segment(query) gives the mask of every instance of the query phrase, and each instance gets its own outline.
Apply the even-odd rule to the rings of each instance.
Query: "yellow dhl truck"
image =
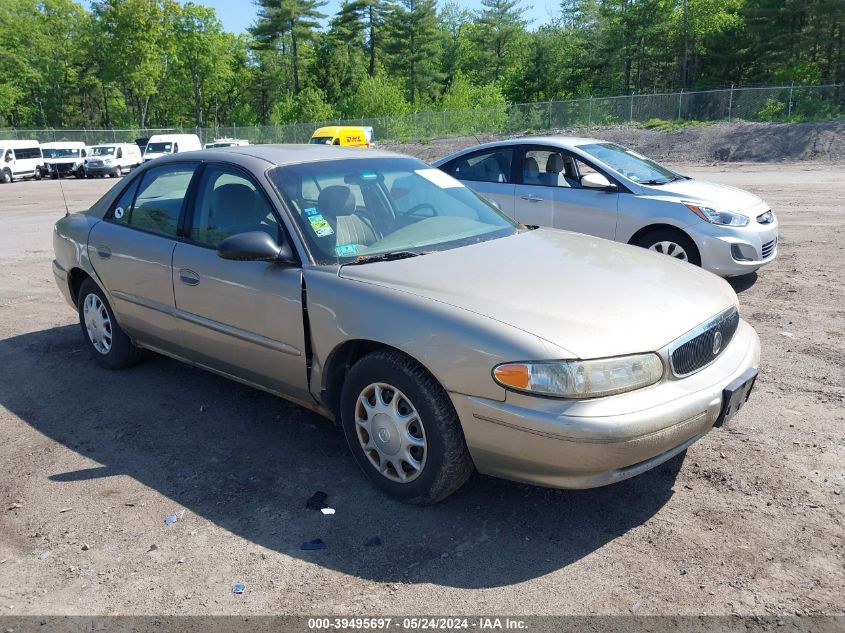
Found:
[[[313,134],[309,142],[311,144],[369,147],[373,146],[373,128],[369,126],[328,126],[317,129]]]

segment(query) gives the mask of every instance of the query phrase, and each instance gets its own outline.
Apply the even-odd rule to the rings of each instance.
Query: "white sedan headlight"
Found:
[[[719,211],[709,207],[688,203],[684,203],[687,208],[704,220],[713,224],[728,226],[746,226],[749,222],[749,218],[743,215],[727,211]]]
[[[493,371],[493,376],[497,383],[506,388],[537,395],[577,399],[593,398],[626,392],[652,385],[660,380],[664,372],[663,362],[658,355],[651,353],[589,360],[550,361],[507,363],[496,366]]]

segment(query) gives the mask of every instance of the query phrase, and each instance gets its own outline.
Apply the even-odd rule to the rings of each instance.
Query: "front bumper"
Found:
[[[749,225],[742,227],[731,227],[715,225],[703,221],[686,229],[698,247],[703,268],[723,277],[739,276],[752,273],[777,258],[779,225],[776,218],[770,225],[757,223],[755,213],[764,211],[758,209],[753,212]]]
[[[451,393],[470,452],[477,468],[481,473],[533,484],[561,488],[590,488],[621,481],[650,469],[672,458],[706,434],[717,420],[722,406],[722,390],[745,371],[759,366],[760,348],[757,333],[742,320],[734,338],[717,360],[697,373],[682,379],[668,377],[650,387],[620,395],[584,401],[569,401],[528,396],[509,392],[505,402]]]
[[[120,173],[120,165],[104,165],[95,167],[89,166],[85,166],[85,171],[86,175],[95,176],[111,175],[116,173]]]

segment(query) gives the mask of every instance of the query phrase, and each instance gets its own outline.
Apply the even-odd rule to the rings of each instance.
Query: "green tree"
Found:
[[[258,0],[258,19],[252,31],[259,42],[265,45],[274,46],[281,41],[283,47],[285,41],[290,43],[290,56],[292,69],[293,91],[296,96],[300,90],[300,45],[312,42],[315,37],[315,32],[319,25],[319,20],[326,16],[318,10],[325,4],[325,0]]]
[[[376,117],[388,115],[403,114],[410,110],[409,104],[405,98],[401,84],[382,72],[373,77],[366,76],[362,79],[355,92],[346,99],[343,104],[343,114],[348,117]]]
[[[477,21],[479,27],[476,33],[475,42],[480,58],[480,74],[484,82],[493,81],[501,77],[513,62],[512,46],[524,31],[526,23],[521,16],[523,11],[518,0],[482,0],[483,9],[478,16]]]
[[[441,42],[437,19],[435,0],[402,0],[391,13],[388,18],[390,65],[405,81],[408,100],[416,106],[434,101],[438,95],[443,77],[439,63]]]

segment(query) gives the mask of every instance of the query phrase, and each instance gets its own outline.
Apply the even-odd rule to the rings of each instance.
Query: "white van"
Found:
[[[163,134],[152,136],[149,140],[145,151],[143,161],[147,162],[161,156],[182,152],[200,150],[202,149],[202,144],[198,136],[194,134]]]
[[[205,144],[203,149],[210,149],[230,147],[249,146],[250,142],[248,140],[227,138],[223,138]]]
[[[135,143],[111,143],[92,146],[89,151],[89,155],[84,164],[85,176],[89,178],[109,176],[118,177],[141,164],[142,158],[140,149]]]
[[[35,140],[0,140],[0,183],[11,183],[14,179],[25,178],[33,178],[37,180],[42,177],[44,163],[39,142]]]
[[[44,175],[49,175],[53,180],[63,176],[72,175],[78,178],[84,177],[83,161],[88,156],[88,148],[84,142],[52,142],[41,144],[42,155],[44,160]]]

